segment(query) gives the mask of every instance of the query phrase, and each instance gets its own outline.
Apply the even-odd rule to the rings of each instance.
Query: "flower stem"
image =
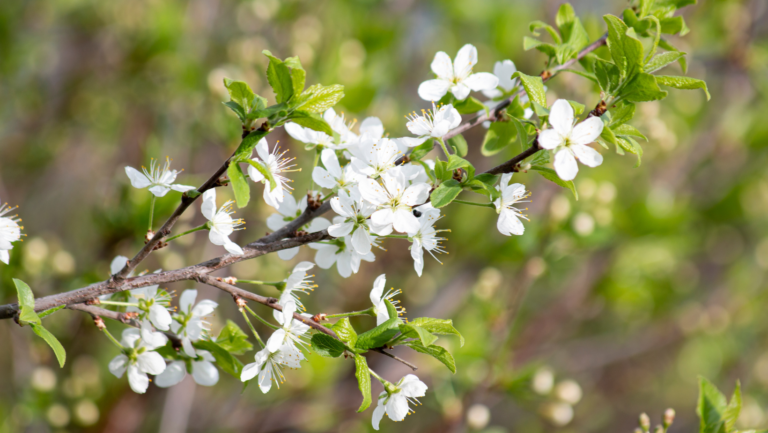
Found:
[[[274,330],[280,329],[279,327],[272,324],[268,322],[260,316],[257,314],[246,305],[244,308],[252,315],[258,319],[261,323],[273,329]]]
[[[468,201],[460,200],[453,200],[453,203],[456,203],[468,205],[483,207],[495,208],[494,204],[489,203],[485,204],[486,203],[480,203]]]
[[[390,383],[389,382],[380,376],[371,369],[369,367],[369,370],[370,374],[380,381],[385,387],[386,389],[386,385]]]
[[[335,318],[339,318],[356,316],[361,315],[368,315],[373,316],[373,307],[370,308],[365,310],[364,310],[345,313],[334,314],[330,315],[326,315],[326,318],[330,319]]]
[[[265,346],[264,342],[263,342],[258,333],[255,329],[247,315],[244,309],[240,309],[241,312],[245,320],[256,339],[263,349]]]
[[[315,151],[316,150],[314,158],[313,167],[313,171],[314,173],[314,168],[317,167],[320,158],[321,150],[320,152],[320,147],[316,147]],[[314,179],[311,179],[310,190],[310,191],[314,190]]]
[[[440,144],[446,156],[446,160],[450,158],[450,152],[449,152],[443,139],[444,138],[438,137],[436,139]]]
[[[103,331],[106,336],[117,346],[121,349],[125,349],[124,348],[121,343],[116,340],[106,328],[104,328]]]
[[[391,235],[384,235],[379,237],[388,238],[393,238],[408,239],[408,235],[393,235],[389,234]]]
[[[153,223],[154,208],[156,199],[156,195],[152,194],[151,199],[150,209],[149,218],[148,231],[152,231]]]
[[[140,305],[137,303],[122,302],[114,301],[99,301],[99,304],[108,305],[121,306],[123,306],[130,307],[128,306],[137,307]]]
[[[183,236],[197,231],[206,230],[208,229],[208,225],[207,223],[200,226],[194,228],[187,231],[171,237],[164,240],[164,242],[169,242]]]
[[[276,282],[261,281],[255,280],[251,280],[239,279],[238,277],[237,282],[240,283],[245,283],[259,285],[269,285],[277,287],[284,284],[282,281]]]

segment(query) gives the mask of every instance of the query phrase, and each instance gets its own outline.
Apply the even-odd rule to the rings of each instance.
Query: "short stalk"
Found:
[[[268,322],[260,316],[257,314],[247,306],[243,307],[252,315],[258,319],[261,323],[273,329],[274,330],[280,329],[280,327],[274,325]]]
[[[121,349],[124,349],[124,346],[112,336],[110,332],[105,328],[102,330],[106,336],[118,347]]]
[[[138,309],[138,303],[121,302],[117,301],[99,301],[99,304],[104,305],[122,306],[129,307],[137,307]]]
[[[385,387],[386,389],[387,384],[389,384],[391,383],[384,379],[376,373],[371,369],[369,367],[369,371],[371,374],[373,376],[381,382]]]
[[[199,226],[187,231],[171,237],[164,240],[164,242],[169,242],[176,239],[186,235],[192,233],[203,230],[208,230],[209,228],[207,223],[200,226]]]
[[[280,287],[285,285],[285,283],[281,281],[275,282],[263,281],[253,280],[237,279],[238,284],[239,283],[244,283],[258,285],[265,285],[274,286],[279,289],[277,290],[282,290]]]
[[[453,200],[454,201],[451,203],[456,203],[475,206],[482,207],[496,208],[494,207],[496,206],[490,203],[480,203],[468,201],[460,200]]]
[[[152,231],[153,223],[154,208],[155,206],[156,197],[153,193],[151,196],[151,200],[149,218],[148,231]]]
[[[372,306],[371,308],[364,310],[345,313],[334,314],[330,315],[326,315],[325,317],[329,319],[348,317],[363,315],[375,316],[374,315],[373,313],[374,309]]]
[[[450,158],[450,153],[447,148],[445,143],[442,137],[435,138],[440,144],[446,156],[446,160]]]
[[[241,312],[245,320],[257,341],[258,341],[261,347],[264,348],[265,346],[264,342],[263,342],[258,333],[255,329],[247,315],[244,309],[240,309]]]
[[[391,235],[386,235],[380,236],[378,237],[389,238],[393,238],[408,239],[408,235],[395,235],[389,234]]]

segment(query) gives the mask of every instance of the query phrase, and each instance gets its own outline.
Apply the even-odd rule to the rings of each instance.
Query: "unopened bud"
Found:
[[[233,295],[233,297],[238,308],[241,309],[245,308],[247,304],[247,301],[241,297],[237,295]]]
[[[224,282],[231,285],[235,285],[237,282],[238,281],[236,277],[232,276],[228,277],[227,277],[222,280]]]
[[[145,243],[147,243],[152,240],[155,235],[155,232],[151,230],[148,230],[145,236]]]
[[[96,327],[101,331],[102,331],[107,328],[102,318],[98,316],[95,316],[93,320]]]
[[[319,323],[320,322],[328,320],[327,318],[327,314],[323,313],[316,314],[318,315],[313,316],[312,320]]]
[[[638,428],[635,429],[633,433],[643,433],[643,430],[642,429],[638,427]]]
[[[93,298],[86,301],[86,305],[100,305],[100,299],[98,298]]]
[[[130,320],[135,319],[138,317],[139,313],[137,312],[125,312],[127,313],[123,313],[123,315],[126,320]]]
[[[661,426],[663,425],[657,425],[654,430],[654,433],[664,433],[665,431],[664,427]]]
[[[674,421],[675,415],[675,410],[671,408],[669,408],[664,412],[663,424],[665,428],[669,427]]]
[[[642,413],[639,417],[639,424],[643,431],[647,432],[650,428],[650,420],[649,416],[645,413]]]
[[[526,172],[531,169],[532,165],[529,163],[525,163],[527,164],[521,165],[519,170],[523,172]]]

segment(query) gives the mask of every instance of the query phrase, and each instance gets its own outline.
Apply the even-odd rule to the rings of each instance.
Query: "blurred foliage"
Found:
[[[383,431],[588,432],[633,430],[639,412],[660,414],[669,406],[678,410],[672,432],[696,429],[697,374],[705,375],[724,390],[740,378],[745,401],[737,426],[748,429],[768,426],[768,317],[765,313],[768,260],[768,148],[768,98],[768,3],[761,0],[710,0],[683,10],[691,33],[673,42],[689,55],[689,76],[707,80],[713,99],[707,104],[702,92],[675,92],[663,103],[640,103],[634,124],[650,138],[639,169],[633,157],[604,152],[607,161],[597,169],[583,170],[575,181],[580,200],[538,176],[514,175],[534,192],[525,236],[509,238],[498,235],[494,213],[455,205],[438,227],[451,229],[443,266],[428,260],[423,278],[417,278],[405,246],[394,242],[350,279],[342,280],[334,270],[315,273],[319,288],[305,301],[309,311],[333,313],[366,307],[372,279],[386,271],[389,285],[402,289],[409,315],[452,318],[468,343],[462,348],[450,340],[459,371],[454,376],[429,357],[410,356],[430,388],[417,414],[401,424],[382,422]],[[360,116],[379,115],[392,136],[406,135],[403,114],[424,106],[415,93],[437,49],[452,53],[466,42],[479,47],[478,71],[492,71],[493,62],[508,58],[529,75],[540,72],[546,57],[521,47],[531,19],[552,23],[560,2],[364,0],[353,1],[203,0],[62,0],[46,2],[1,1],[0,5],[0,198],[19,205],[28,237],[12,251],[11,266],[0,266],[0,301],[16,300],[12,276],[28,282],[38,296],[74,289],[108,277],[109,261],[117,254],[130,255],[141,245],[149,207],[149,193],[131,188],[122,168],[171,155],[185,185],[203,181],[239,143],[239,120],[220,103],[227,99],[222,77],[247,81],[257,94],[274,98],[264,78],[266,48],[282,58],[297,54],[308,72],[308,83],[344,84],[346,96],[336,109]],[[304,368],[286,373],[289,382],[265,395],[226,376],[211,390],[186,381],[169,391],[153,387],[141,397],[105,369],[115,350],[82,313],[63,310],[45,321],[66,348],[70,362],[61,370],[46,343],[5,320],[0,325],[0,432],[95,431],[370,431],[370,411],[356,415],[359,400],[352,363],[311,356]],[[168,269],[198,262],[223,253],[200,236],[186,238],[150,257],[146,269]],[[593,84],[577,75],[564,74],[547,83],[549,103],[561,96],[592,106],[599,101]],[[620,12],[626,2],[586,0],[573,3],[592,41],[603,33],[602,14]],[[230,272],[242,278],[282,279],[292,264],[270,255],[236,265]],[[466,133],[470,159],[480,171],[510,157],[519,147],[512,146],[491,158],[481,156],[482,129]],[[248,229],[238,234],[241,244],[258,237],[271,210],[260,202],[242,210]],[[213,319],[215,335],[227,319],[238,320],[234,305],[216,291],[200,286],[199,291],[223,305]],[[383,357],[371,357],[371,368],[395,381],[408,369]],[[275,135],[304,168],[311,165],[311,154],[279,130]],[[172,212],[178,192],[157,203],[157,218]],[[309,169],[294,178],[295,195],[303,195],[309,182]],[[177,227],[179,232],[197,225],[202,219],[195,208]],[[313,251],[304,248],[296,260],[313,258]],[[193,284],[181,283],[168,287],[178,293]],[[108,323],[115,333],[123,325]]]

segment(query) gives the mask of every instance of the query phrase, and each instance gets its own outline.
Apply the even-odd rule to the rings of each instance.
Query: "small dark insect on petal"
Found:
[[[415,209],[413,211],[413,215],[416,217],[420,217],[422,214],[419,210]]]

